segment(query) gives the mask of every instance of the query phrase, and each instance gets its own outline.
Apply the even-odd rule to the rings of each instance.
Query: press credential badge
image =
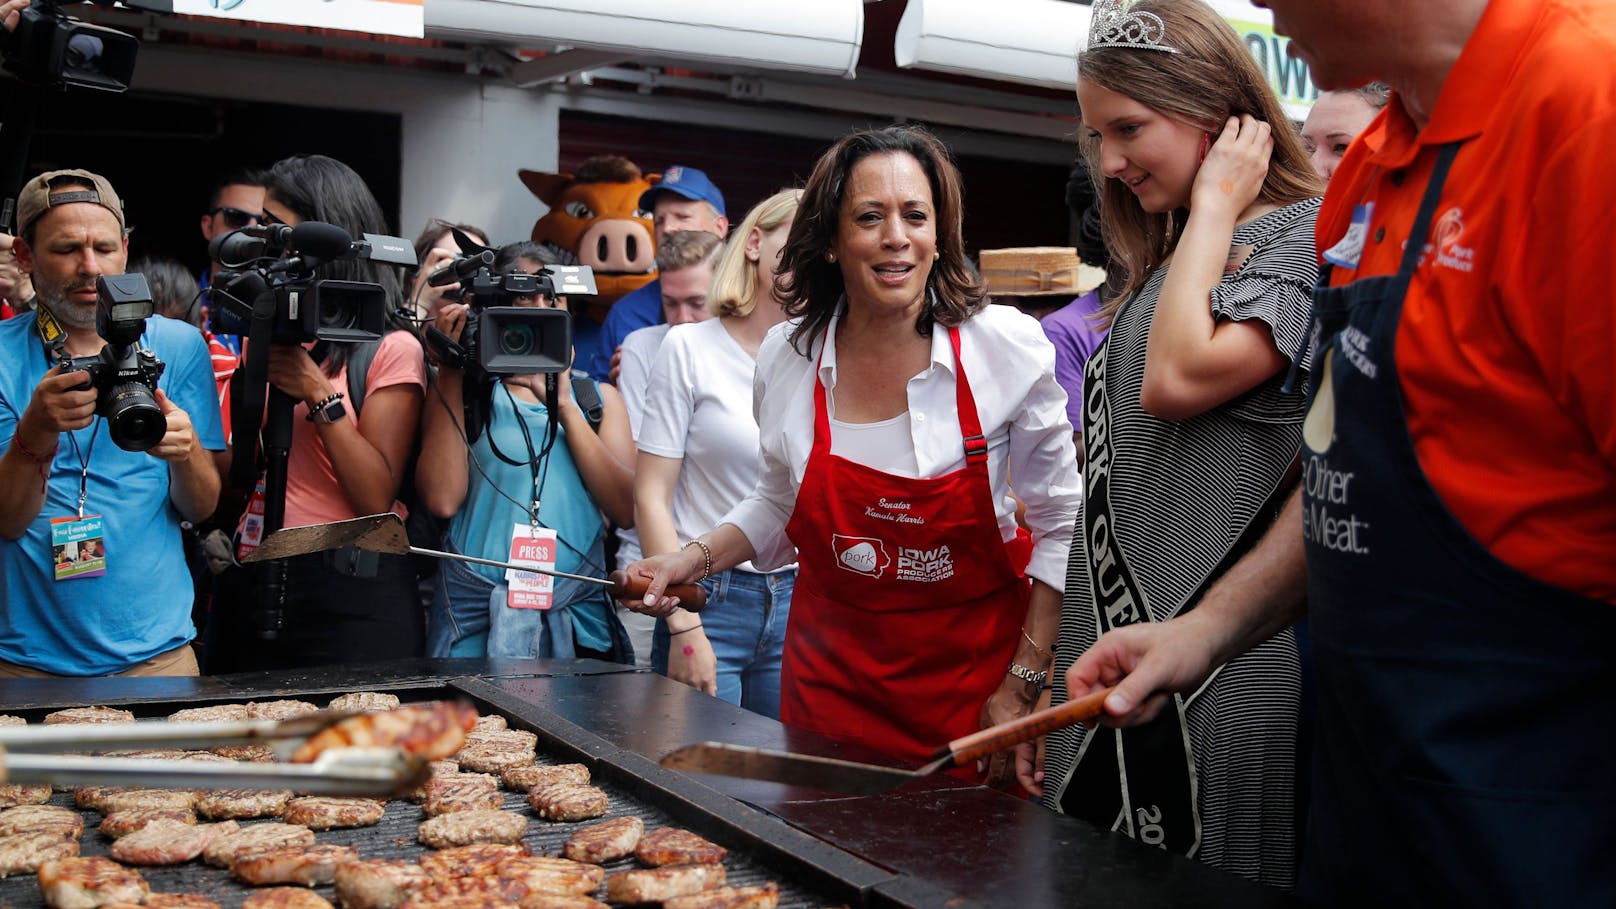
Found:
[[[533,565],[542,569],[552,571],[556,569],[557,535],[553,529],[538,527],[525,523],[514,524],[508,562]],[[514,569],[505,569],[508,584],[507,605],[511,608],[549,610],[553,604],[554,577],[548,575]]]
[[[52,550],[55,580],[60,581],[81,578],[102,576],[106,575],[106,562],[103,519],[98,513],[81,517],[61,517],[51,519]]]

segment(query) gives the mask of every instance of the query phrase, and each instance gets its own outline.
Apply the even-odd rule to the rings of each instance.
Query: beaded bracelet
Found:
[[[36,465],[41,479],[41,492],[45,493],[48,483],[49,469],[59,450],[59,444],[51,448],[49,452],[42,454],[33,451],[17,436],[13,436],[13,442],[20,452]]]
[[[698,582],[706,579],[711,575],[712,561],[712,553],[709,545],[697,537],[685,544],[685,548],[691,545],[697,545],[702,550],[704,558],[704,564],[703,571],[700,577],[696,579]]]

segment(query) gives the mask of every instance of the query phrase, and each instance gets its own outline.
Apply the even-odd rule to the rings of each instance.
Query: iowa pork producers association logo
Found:
[[[892,561],[885,544],[881,539],[833,534],[833,550],[837,564],[847,570],[874,578],[880,578]]]

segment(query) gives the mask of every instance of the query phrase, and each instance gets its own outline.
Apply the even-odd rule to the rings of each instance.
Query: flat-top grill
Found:
[[[623,766],[637,762],[579,727],[469,678],[434,689],[392,690],[406,702],[470,696],[481,714],[503,714],[512,728],[526,729],[539,735],[539,764],[581,762],[591,767],[592,783],[608,793],[608,812],[603,818],[575,823],[550,822],[536,816],[522,794],[503,790],[504,808],[530,819],[524,842],[535,855],[559,855],[569,835],[580,827],[614,817],[633,815],[644,820],[647,832],[669,826],[688,828],[730,850],[725,863],[729,886],[744,886],[772,880],[781,887],[781,907],[819,907],[862,904],[861,891],[872,882],[889,878],[890,874],[806,836],[776,820],[736,806],[721,797],[706,799],[696,784],[668,787],[672,775],[646,760],[643,767]],[[427,817],[416,803],[392,799],[383,820],[374,826],[317,832],[317,842],[355,847],[362,859],[399,858],[413,860],[431,851],[417,842],[417,827]],[[227,871],[198,860],[183,865],[140,868],[154,892],[201,893],[228,907],[238,906],[255,888],[233,881]],[[37,879],[31,874],[0,880],[0,907],[43,907]],[[80,855],[106,855],[113,841],[94,830],[102,815],[86,810]],[[154,702],[130,705],[139,716],[155,718],[197,703]],[[277,690],[273,697],[302,697],[322,704],[330,696]],[[642,866],[629,857],[606,865],[607,874]],[[71,792],[56,792],[49,804],[75,808]],[[330,885],[315,890],[335,903]]]

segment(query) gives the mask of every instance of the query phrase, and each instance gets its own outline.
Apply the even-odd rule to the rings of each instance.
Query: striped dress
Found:
[[[1105,345],[1087,365],[1091,389],[1085,408],[1086,485],[1096,503],[1095,462],[1104,457],[1111,546],[1132,571],[1144,618],[1163,622],[1194,604],[1209,584],[1271,524],[1282,484],[1298,453],[1306,394],[1281,392],[1284,373],[1219,408],[1183,421],[1152,418],[1139,405],[1149,329],[1168,269],[1162,268],[1119,310]],[[1226,665],[1206,687],[1184,699],[1185,728],[1193,758],[1194,796],[1201,822],[1197,859],[1283,889],[1295,884],[1295,756],[1299,671],[1294,635],[1288,630]],[[1278,348],[1288,358],[1299,349],[1309,327],[1310,292],[1318,273],[1312,232],[1320,200],[1314,199],[1286,206],[1237,226],[1231,243],[1236,264],[1212,293],[1210,305],[1220,320],[1259,320],[1270,328]],[[1066,701],[1065,670],[1096,639],[1100,621],[1088,563],[1093,527],[1084,525],[1103,506],[1084,504],[1094,514],[1080,516],[1066,584],[1054,679],[1054,704]],[[1079,725],[1050,735],[1046,756],[1046,803],[1059,811],[1087,730]]]

